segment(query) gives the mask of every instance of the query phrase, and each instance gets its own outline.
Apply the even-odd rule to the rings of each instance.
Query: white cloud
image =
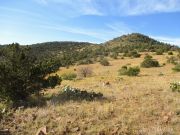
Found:
[[[117,22],[110,24],[105,24],[107,25],[103,28],[94,29],[90,28],[84,28],[69,26],[46,25],[41,25],[37,26],[37,27],[45,29],[61,31],[61,32],[65,32],[69,33],[82,35],[91,37],[92,38],[98,39],[99,40],[97,41],[104,42],[111,39],[115,37],[122,36],[120,35],[131,33],[133,30],[128,26],[122,22]]]
[[[95,0],[34,0],[40,4],[47,6],[54,5],[57,10],[63,11],[64,14],[68,14],[69,12],[69,16],[73,16],[74,18],[74,16],[87,15],[96,15],[100,16],[104,14],[103,13],[99,11],[97,7],[93,4],[95,4],[93,1]]]
[[[153,36],[151,37],[157,40],[165,43],[169,43],[173,45],[179,45],[180,47],[180,38],[171,37],[157,36]]]
[[[169,12],[175,12],[180,11],[180,0],[147,0],[149,1],[145,0],[137,0],[133,3],[130,3],[130,0],[129,0],[129,4],[128,2],[124,7],[126,9],[125,12],[127,15],[133,15],[150,14],[154,13]]]
[[[120,35],[124,34],[131,33],[133,32],[132,28],[129,28],[131,27],[126,24],[122,22],[114,22],[116,23],[107,24],[107,27],[111,29],[113,31]]]
[[[0,10],[11,11],[9,12],[14,12],[27,15],[38,17],[42,17],[41,16],[40,14],[29,11],[21,9],[14,8],[4,7],[0,6]]]
[[[53,4],[58,4],[58,6],[56,7],[62,8],[66,8],[67,10],[71,10],[71,12],[69,11],[67,12],[73,13],[77,15],[114,15],[118,16],[131,15],[135,15],[148,14],[166,12],[179,12],[180,10],[180,0],[34,0],[37,1],[39,3],[47,5]]]

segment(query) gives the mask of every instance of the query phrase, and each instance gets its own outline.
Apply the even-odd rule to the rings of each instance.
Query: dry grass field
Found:
[[[137,77],[119,76],[118,71],[122,66],[127,64],[131,66],[139,66],[144,57],[142,54],[141,58],[135,58],[133,59],[129,58],[113,60],[109,58],[110,66],[103,66],[98,63],[83,66],[88,66],[92,68],[93,73],[91,77],[69,81],[62,81],[62,84],[54,89],[49,89],[44,92],[44,96],[49,97],[52,95],[56,96],[60,90],[66,85],[77,88],[85,89],[89,91],[102,92],[105,98],[106,99],[93,101],[75,101],[57,102],[52,98],[46,101],[48,103],[41,107],[35,107],[16,110],[16,112],[6,118],[0,123],[0,127],[4,129],[9,127],[13,135],[35,135],[39,128],[46,126],[48,135],[123,135],[180,135],[180,94],[172,91],[170,88],[170,83],[176,81],[180,81],[180,73],[176,73],[172,71],[173,64],[167,64],[166,62],[166,55],[152,55],[154,59],[158,60],[160,64],[166,63],[166,65],[155,68],[141,68],[141,72]],[[62,68],[57,72],[58,76],[64,73],[75,72],[74,69],[78,70],[81,66],[74,66],[67,68]],[[108,81],[109,85],[103,85]]]

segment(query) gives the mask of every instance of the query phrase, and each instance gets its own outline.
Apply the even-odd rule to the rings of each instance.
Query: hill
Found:
[[[80,50],[86,47],[91,46],[92,46],[92,44],[87,42],[78,42],[64,41],[60,42],[56,41],[57,42],[51,42],[39,43],[28,46],[31,48],[33,54],[38,57],[42,58],[52,56],[56,56],[62,54],[62,52],[68,52],[66,53],[70,52],[69,53],[76,50]]]
[[[180,131],[179,127],[180,115],[180,101],[179,86],[180,72],[178,62],[180,58],[180,52],[177,52],[177,47],[162,43],[141,34],[129,34],[109,41],[100,45],[81,42],[50,42],[26,46],[21,46],[17,43],[6,46],[0,46],[0,134],[9,134],[18,135],[25,134],[29,135],[36,134],[50,134],[54,135],[59,134],[78,135],[118,135],[120,134],[137,135],[141,134],[146,135],[179,135]],[[150,63],[159,62],[158,66],[145,67],[141,64],[145,62],[146,64],[153,65]],[[160,55],[154,52],[160,50],[164,52]],[[104,60],[110,64],[102,64],[103,59]],[[37,59],[33,57],[37,55]],[[133,54],[133,57],[128,54]]]
[[[120,37],[118,37],[104,43],[98,44],[94,44],[86,42],[74,42],[70,41],[58,42],[49,42],[34,44],[27,46],[20,46],[23,47],[29,47],[31,52],[31,55],[37,57],[38,61],[58,61],[58,63],[62,66],[67,66],[75,64],[89,64],[99,60],[99,58],[101,58],[107,56],[112,56],[112,54],[118,55],[121,53],[126,53],[126,54],[132,51],[145,52],[166,52],[172,50],[176,50],[179,48],[178,47],[168,44],[160,42],[142,34],[136,33],[131,33],[133,34],[124,35]],[[1,46],[0,49],[5,48],[5,46]]]
[[[118,37],[104,43],[105,46],[109,48],[115,48],[117,50],[121,51],[129,49],[131,50],[136,49],[140,51],[155,51],[157,49],[163,49],[165,51],[172,49],[176,49],[179,47],[173,46],[173,45],[161,42],[160,42],[145,35],[137,33],[131,33],[133,34],[124,35],[120,37]]]

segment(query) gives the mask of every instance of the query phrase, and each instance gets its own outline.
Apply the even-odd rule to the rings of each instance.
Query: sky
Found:
[[[56,41],[82,41],[96,43],[102,43],[125,34],[136,33],[141,33],[149,36],[163,42],[170,43],[176,45],[180,45],[180,0],[0,0],[0,44],[9,44],[15,42],[25,45],[43,42]]]

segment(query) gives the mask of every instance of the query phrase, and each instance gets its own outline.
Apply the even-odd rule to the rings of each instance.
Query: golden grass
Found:
[[[39,127],[47,126],[49,135],[73,134],[76,135],[80,134],[91,135],[97,135],[95,134],[104,135],[118,134],[141,135],[180,135],[180,117],[178,113],[180,113],[180,93],[173,93],[169,87],[170,82],[180,81],[180,73],[175,73],[170,69],[174,66],[168,63],[165,66],[157,68],[147,68],[149,69],[142,68],[139,77],[118,76],[118,71],[123,65],[132,64],[129,66],[138,66],[143,60],[143,56],[140,58],[131,59],[129,58],[114,60],[110,59],[111,66],[104,67],[98,63],[89,65],[93,70],[93,75],[90,77],[73,81],[63,81],[62,85],[50,90],[46,91],[46,94],[57,94],[63,86],[68,85],[82,89],[93,90],[96,92],[102,92],[108,100],[88,102],[88,101],[77,102],[69,101],[61,104],[55,104],[51,101],[48,101],[46,106],[40,107],[28,108],[24,110],[17,110],[10,118],[2,120],[0,128],[9,128],[15,134],[20,135],[25,134],[34,135]],[[73,69],[77,69],[81,66],[73,66],[68,69],[62,68],[56,73],[60,75],[69,72],[77,72]],[[166,55],[158,56],[153,54],[153,57],[162,63],[166,63]],[[110,82],[108,86],[103,85],[103,82]],[[164,75],[159,75],[161,73]]]

